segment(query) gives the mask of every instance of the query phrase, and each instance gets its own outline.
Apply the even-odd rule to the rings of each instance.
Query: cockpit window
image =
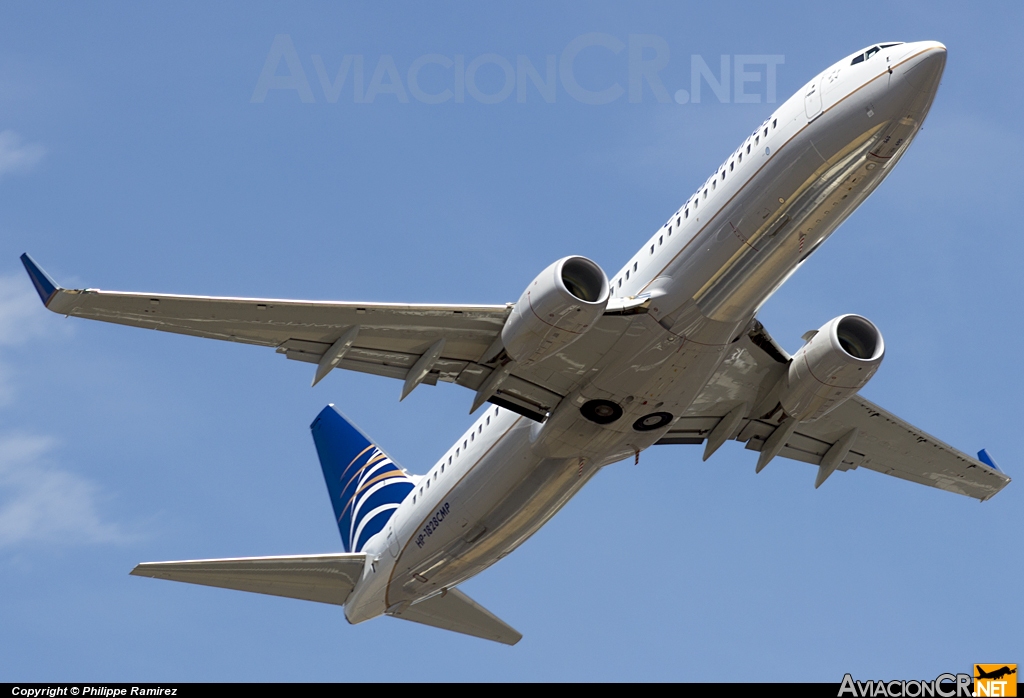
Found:
[[[868,49],[863,53],[853,58],[850,65],[855,65],[871,58],[871,57],[882,49],[899,45],[904,42],[895,42],[872,47]]]

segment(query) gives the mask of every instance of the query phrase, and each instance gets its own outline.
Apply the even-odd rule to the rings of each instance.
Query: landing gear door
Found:
[[[822,114],[821,80],[817,77],[805,90],[805,110],[808,123],[814,120]]]

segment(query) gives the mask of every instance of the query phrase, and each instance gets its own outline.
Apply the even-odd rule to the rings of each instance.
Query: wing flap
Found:
[[[131,575],[176,581],[338,605],[343,605],[362,574],[366,556],[362,553],[197,560],[141,563],[131,571]]]
[[[504,622],[458,589],[449,589],[442,593],[410,605],[403,605],[387,612],[390,616],[509,645],[515,645],[523,635]]]
[[[855,396],[827,415],[799,430],[812,436],[833,442],[851,428],[857,428],[859,433],[854,450],[863,454],[861,466],[881,473],[978,499],[983,501],[992,497],[1010,482],[1009,477],[979,460],[956,449],[908,423],[860,396]]]

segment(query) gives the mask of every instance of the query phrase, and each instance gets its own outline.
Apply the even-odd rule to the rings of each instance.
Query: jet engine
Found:
[[[502,330],[501,337],[507,354],[520,364],[529,365],[552,355],[580,338],[604,313],[609,297],[609,285],[606,275],[595,262],[580,256],[570,256],[557,261],[540,273],[522,294]]]
[[[863,387],[877,370],[884,356],[884,342],[878,329],[867,319],[857,315],[848,314],[833,319],[820,328],[792,358],[786,378],[786,385],[781,394],[780,403],[785,412],[799,421],[813,421],[833,410]]]

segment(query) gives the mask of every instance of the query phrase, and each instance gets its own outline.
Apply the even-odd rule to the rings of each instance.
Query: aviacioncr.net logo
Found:
[[[897,680],[883,681],[879,680],[857,681],[848,672],[843,678],[838,697],[849,696],[855,698],[972,698],[972,675],[963,673],[956,674],[944,673],[930,681],[920,680]]]
[[[974,675],[975,687],[973,695],[977,697],[1017,697],[1017,664],[974,664]]]

